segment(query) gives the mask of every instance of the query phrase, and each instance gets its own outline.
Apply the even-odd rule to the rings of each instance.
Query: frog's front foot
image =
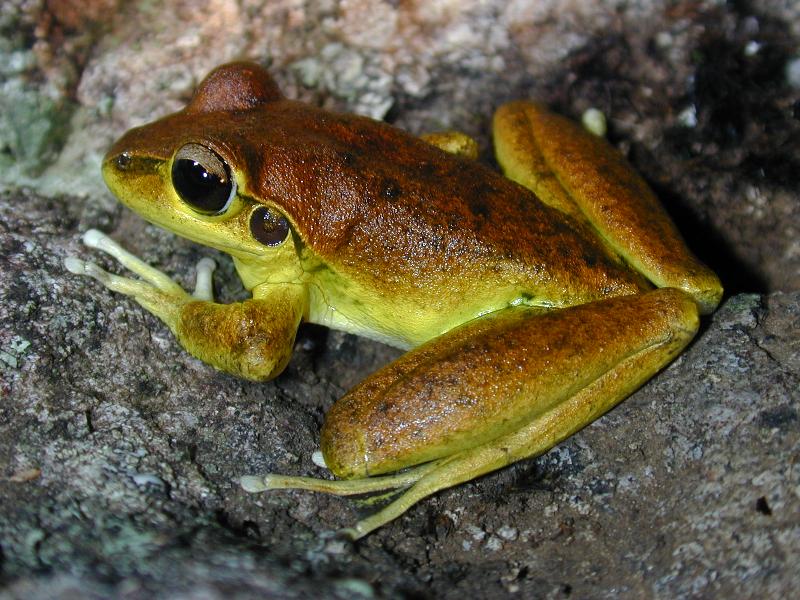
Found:
[[[196,288],[191,296],[166,274],[151,266],[123,248],[107,235],[95,229],[90,229],[84,233],[82,240],[88,246],[102,251],[113,257],[129,270],[142,278],[134,279],[109,273],[94,263],[72,256],[67,257],[64,262],[65,268],[74,274],[87,275],[95,279],[111,290],[130,296],[147,309],[173,328],[183,307],[190,302],[197,300],[213,301],[212,275],[216,266],[213,260],[206,258],[200,260],[197,266]]]
[[[108,273],[95,264],[70,256],[63,263],[70,272],[93,277],[109,289],[132,297],[140,304],[167,324],[183,347],[196,357],[224,371],[253,380],[266,380],[275,377],[288,362],[299,322],[305,311],[305,290],[299,285],[272,285],[260,290],[260,297],[229,304],[218,304],[213,301],[212,279],[215,263],[206,257],[197,264],[196,290],[190,295],[168,276],[139,259],[104,234],[96,230],[88,230],[83,237],[84,244],[109,254],[142,279],[135,279]]]

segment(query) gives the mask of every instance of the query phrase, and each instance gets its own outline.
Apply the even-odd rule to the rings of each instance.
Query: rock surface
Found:
[[[786,597],[800,586],[800,335],[798,223],[798,91],[788,76],[800,29],[796,2],[770,2],[758,12],[711,2],[664,6],[648,2],[429,2],[166,1],[154,8],[115,1],[41,3],[11,0],[0,10],[0,115],[0,518],[0,597],[31,598],[421,597]],[[135,304],[64,272],[61,260],[69,254],[87,255],[78,234],[98,226],[188,287],[196,259],[213,254],[145,224],[113,203],[96,174],[99,157],[112,138],[131,126],[180,107],[199,78],[215,64],[240,55],[271,62],[287,94],[336,108],[363,111],[417,132],[454,126],[478,137],[488,159],[488,117],[504,99],[537,95],[573,117],[594,104],[610,116],[610,137],[652,182],[700,255],[721,273],[731,295],[683,356],[614,411],[541,458],[522,463],[425,500],[395,522],[354,545],[331,534],[368,510],[351,501],[294,491],[248,496],[233,481],[240,475],[267,471],[320,475],[311,460],[323,414],[342,392],[398,354],[395,350],[347,335],[306,326],[288,370],[273,383],[252,385],[221,374],[182,353],[165,327]],[[225,301],[243,296],[225,259],[217,293]]]

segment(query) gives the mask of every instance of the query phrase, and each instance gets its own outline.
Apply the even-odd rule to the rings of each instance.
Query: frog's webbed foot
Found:
[[[355,526],[341,529],[338,533],[352,540],[357,540],[376,528],[397,517],[419,499],[416,494],[409,495],[403,491],[421,480],[434,471],[442,461],[433,461],[392,474],[361,479],[333,480],[300,476],[287,476],[273,473],[256,476],[244,476],[239,479],[239,483],[244,490],[251,493],[258,493],[271,490],[290,489],[311,491],[343,496],[349,496],[389,491],[389,494],[372,497],[365,503],[372,504],[373,500],[384,501],[396,493],[402,492],[401,496],[382,510],[358,522]]]
[[[67,257],[64,262],[65,268],[72,273],[92,277],[109,289],[132,297],[145,308],[173,327],[183,306],[195,300],[213,301],[212,275],[216,266],[213,260],[206,258],[201,259],[197,266],[196,288],[191,296],[166,274],[151,266],[123,248],[111,238],[98,230],[91,229],[85,232],[82,239],[87,246],[100,250],[113,257],[126,268],[142,279],[137,279],[116,275],[106,271],[93,262],[85,261],[74,256]]]
[[[416,482],[429,472],[434,469],[437,463],[433,461],[395,474],[360,479],[340,480],[331,480],[311,477],[297,476],[287,476],[273,473],[256,476],[245,476],[240,478],[239,483],[246,492],[256,493],[280,489],[299,489],[326,493],[343,496],[365,494],[408,487]]]

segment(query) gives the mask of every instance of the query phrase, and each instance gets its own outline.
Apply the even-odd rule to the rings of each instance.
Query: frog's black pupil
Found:
[[[260,207],[253,211],[250,220],[250,226],[251,232],[254,238],[261,243],[268,246],[276,246],[283,242],[286,238],[289,232],[289,224],[286,218],[278,213],[270,210],[264,207]]]
[[[188,158],[179,158],[173,161],[172,172],[172,179],[174,187],[181,199],[199,212],[210,214],[219,213],[226,205],[231,195],[232,183],[229,177],[222,178],[216,174],[209,171],[203,164]]]

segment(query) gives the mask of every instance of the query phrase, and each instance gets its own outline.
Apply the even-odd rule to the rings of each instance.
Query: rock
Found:
[[[690,349],[661,374],[607,416],[547,454],[435,496],[356,545],[334,540],[329,532],[352,523],[360,514],[354,501],[295,491],[248,496],[234,482],[239,475],[263,471],[320,474],[311,460],[323,411],[350,385],[397,354],[395,350],[345,334],[305,331],[288,371],[274,382],[254,385],[217,372],[183,353],[162,325],[131,302],[63,271],[62,257],[78,251],[78,233],[96,223],[117,222],[115,214],[82,215],[75,201],[6,194],[1,200],[0,339],[3,396],[0,435],[0,525],[4,575],[11,597],[47,598],[55,588],[67,598],[79,579],[100,597],[132,590],[159,597],[203,593],[214,599],[235,588],[247,596],[273,593],[292,598],[322,587],[331,598],[347,589],[383,597],[428,586],[439,597],[518,590],[528,596],[570,589],[580,597],[607,594],[675,596],[713,593],[782,595],[799,583],[794,561],[800,554],[798,469],[793,459],[800,443],[798,360],[800,356],[798,292],[734,296],[713,316]],[[153,244],[147,259],[185,273],[197,256],[187,244],[148,227],[142,237]]]
[[[21,108],[0,121],[0,363],[0,598],[348,597],[577,597],[790,596],[800,585],[800,465],[800,379],[798,213],[796,89],[786,84],[789,42],[800,34],[796,2],[776,2],[756,12],[735,4],[701,3],[688,12],[659,3],[492,1],[405,3],[323,2],[210,0],[164,19],[173,2],[147,13],[141,4],[96,0],[75,5],[10,1],[0,10],[0,106]],[[332,107],[381,115],[414,132],[454,127],[476,136],[488,161],[488,120],[494,107],[508,99],[535,95],[575,118],[591,106],[603,110],[611,139],[652,182],[698,253],[721,273],[730,295],[685,354],[615,410],[545,455],[438,494],[355,545],[331,534],[370,510],[351,500],[300,492],[247,495],[234,482],[241,475],[267,471],[321,475],[312,459],[323,414],[344,391],[399,354],[396,350],[345,334],[303,327],[288,371],[270,384],[250,384],[219,373],[184,354],[161,323],[134,304],[62,269],[68,254],[88,255],[78,236],[91,226],[102,229],[189,288],[193,263],[210,254],[221,264],[217,296],[227,302],[244,296],[227,259],[147,225],[118,206],[103,189],[96,163],[111,140],[129,127],[182,106],[197,81],[215,64],[242,55],[270,64],[287,95]]]

